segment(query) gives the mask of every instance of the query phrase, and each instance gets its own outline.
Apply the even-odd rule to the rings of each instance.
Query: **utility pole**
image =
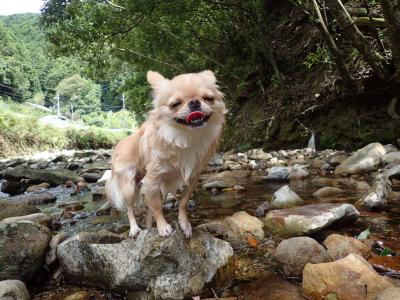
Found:
[[[74,120],[74,108],[72,103],[70,104],[71,114],[71,119]]]
[[[125,119],[125,95],[123,92],[122,97],[123,113],[123,126],[124,130],[126,128]]]
[[[57,91],[56,94],[55,98],[57,102],[57,115],[60,115],[60,97]]]

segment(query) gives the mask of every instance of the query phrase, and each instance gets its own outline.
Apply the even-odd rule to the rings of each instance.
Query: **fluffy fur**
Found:
[[[133,206],[143,195],[145,204],[148,206],[156,220],[158,231],[161,236],[171,235],[172,229],[163,216],[162,207],[162,201],[168,192],[175,195],[178,189],[182,191],[182,197],[179,208],[179,224],[187,238],[191,236],[191,226],[187,216],[186,207],[192,193],[198,182],[198,177],[203,166],[208,162],[216,148],[224,123],[224,117],[226,110],[222,94],[218,89],[215,76],[210,70],[197,73],[183,74],[169,80],[157,72],[149,71],[146,77],[153,89],[153,110],[149,112],[147,120],[135,133],[119,142],[114,149],[112,160],[112,176],[106,184],[107,196],[117,208],[127,207],[130,226],[130,236],[135,236],[140,230],[135,220]],[[205,117],[192,122],[189,116],[193,111],[199,112]]]

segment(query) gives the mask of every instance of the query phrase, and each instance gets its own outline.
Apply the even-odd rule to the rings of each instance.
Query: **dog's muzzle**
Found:
[[[199,111],[192,111],[187,115],[185,119],[177,118],[175,118],[175,121],[183,125],[189,126],[194,128],[203,126],[208,120],[210,118],[211,114],[206,116],[203,112]]]

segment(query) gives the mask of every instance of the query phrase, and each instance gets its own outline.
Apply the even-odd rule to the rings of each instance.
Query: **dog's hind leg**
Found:
[[[127,212],[130,226],[129,237],[135,237],[141,230],[137,224],[135,217],[133,207],[134,209],[134,204],[138,197],[137,188],[136,184],[131,180],[128,178],[124,179],[126,180],[119,181],[120,186],[119,187],[126,206],[127,208]]]

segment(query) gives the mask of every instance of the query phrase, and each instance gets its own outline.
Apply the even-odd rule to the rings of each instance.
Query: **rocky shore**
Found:
[[[185,239],[175,222],[180,198],[168,195],[164,205],[167,219],[176,228],[169,238],[159,238],[155,229],[143,230],[136,239],[128,238],[128,221],[125,213],[112,208],[105,199],[104,184],[110,168],[110,151],[66,151],[0,160],[0,299],[205,299],[356,299],[386,300],[400,299],[400,151],[395,146],[372,143],[353,153],[330,150],[316,151],[310,148],[269,152],[257,149],[242,153],[229,152],[215,154],[202,176],[199,185],[189,205],[189,217],[195,229],[192,239]],[[141,225],[147,210],[138,206],[135,212]]]

